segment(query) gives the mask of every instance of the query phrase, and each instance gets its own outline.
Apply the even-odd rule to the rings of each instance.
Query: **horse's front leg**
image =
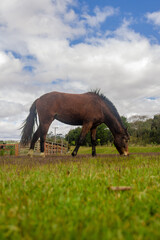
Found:
[[[72,155],[73,157],[77,155],[78,150],[80,146],[80,144],[76,144],[76,146],[73,152],[72,151]]]
[[[96,128],[92,128],[91,131],[91,136],[92,150],[92,155],[93,157],[96,156]]]
[[[92,125],[92,123],[88,122],[90,123],[85,123],[82,128],[79,139],[78,140],[75,148],[73,152],[72,151],[72,156],[76,156],[79,148],[82,144],[84,140],[86,135],[90,129]]]
[[[81,132],[81,133],[78,140],[75,148],[72,153],[72,156],[76,156],[80,146],[82,145],[86,135],[85,133]]]

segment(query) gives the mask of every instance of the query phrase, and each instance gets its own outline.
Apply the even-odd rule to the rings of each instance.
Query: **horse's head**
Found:
[[[121,155],[127,156],[129,155],[128,148],[129,135],[127,131],[127,129],[125,129],[125,133],[121,134],[117,134],[114,138],[114,144],[116,148],[120,154]]]

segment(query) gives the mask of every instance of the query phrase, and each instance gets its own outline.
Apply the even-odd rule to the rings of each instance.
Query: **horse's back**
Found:
[[[83,105],[84,108],[84,105],[92,104],[94,105],[97,101],[96,96],[94,96],[91,94],[90,93],[76,94],[67,93],[57,92],[54,91],[54,92],[47,93],[41,96],[38,100],[40,102],[44,104],[48,104],[48,106],[55,104],[63,104],[63,106],[70,106],[70,107],[74,106],[78,104],[79,105]]]

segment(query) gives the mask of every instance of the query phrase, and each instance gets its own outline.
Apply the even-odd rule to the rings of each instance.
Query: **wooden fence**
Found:
[[[19,144],[18,143],[14,144],[7,144],[3,143],[5,144],[0,144],[0,155],[13,155],[18,156],[19,154]]]
[[[29,145],[25,147],[19,146],[21,145],[17,143],[15,144],[8,144],[2,143],[4,144],[0,144],[0,156],[7,155],[13,155],[17,156],[19,155],[23,155],[27,154],[27,153],[29,149]],[[62,144],[64,143],[59,144],[61,143],[46,142],[45,145],[45,154],[48,155],[60,154],[64,154],[66,153],[68,149],[67,145]],[[37,155],[40,151],[40,141],[37,141],[36,145],[35,143],[35,152]]]

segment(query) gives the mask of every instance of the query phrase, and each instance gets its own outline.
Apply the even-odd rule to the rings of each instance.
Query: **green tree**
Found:
[[[151,142],[150,138],[150,134],[151,130],[152,119],[147,119],[147,117],[145,116],[137,116],[133,118],[133,121],[129,123],[129,132],[131,140],[131,143],[146,144],[150,143]]]
[[[81,127],[76,127],[78,128],[73,129],[68,132],[69,133],[65,135],[65,139],[67,140],[69,144],[74,145],[77,141],[79,137],[81,131]]]
[[[108,143],[113,141],[113,137],[110,131],[107,126],[103,123],[102,124],[98,126],[97,130],[96,139],[100,139],[100,144],[103,145],[108,144]]]
[[[96,139],[100,139],[99,142],[101,145],[108,144],[108,143],[113,141],[113,137],[110,131],[105,124],[101,124],[101,125],[97,127]],[[69,143],[70,144],[72,145],[77,142],[78,139],[81,131],[81,127],[78,127],[74,129],[69,131],[68,134],[66,134],[65,138]],[[87,146],[87,145],[91,146],[91,138],[90,131],[86,136],[84,141],[83,144]]]
[[[152,121],[151,128],[150,136],[151,142],[158,144],[160,144],[160,115],[155,115]]]

